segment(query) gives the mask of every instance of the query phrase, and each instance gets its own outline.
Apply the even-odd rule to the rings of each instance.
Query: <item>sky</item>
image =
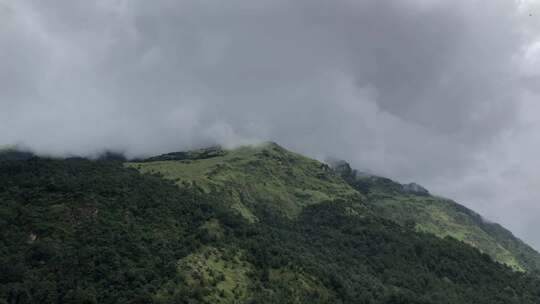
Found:
[[[61,0],[0,0],[0,146],[19,145],[45,155],[94,155],[104,150],[122,151],[129,156],[143,156],[219,144],[229,147],[269,140],[321,160],[330,157],[347,159],[354,167],[405,182],[418,182],[440,196],[452,198],[507,228],[540,250],[540,89],[540,0],[257,0],[107,0],[85,1]]]

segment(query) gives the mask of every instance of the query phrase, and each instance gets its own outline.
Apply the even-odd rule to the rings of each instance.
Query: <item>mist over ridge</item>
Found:
[[[95,156],[107,150],[125,153],[129,157],[140,157],[217,145],[229,147],[271,140],[287,148],[321,160],[330,156],[348,160],[355,167],[404,182],[415,181],[436,193],[458,200],[490,219],[503,224],[539,248],[540,207],[537,202],[540,161],[537,156],[540,149],[540,98],[540,5],[538,1],[425,1],[421,0],[391,1],[310,0],[214,1],[114,1],[80,2],[57,0],[45,2],[29,1],[0,1],[0,145],[17,145],[42,155],[63,156],[74,155]]]

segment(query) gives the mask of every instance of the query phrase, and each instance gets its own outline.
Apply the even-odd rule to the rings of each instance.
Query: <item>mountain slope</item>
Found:
[[[442,237],[450,236],[473,246],[488,254],[497,261],[505,264],[517,270],[540,271],[540,254],[498,224],[487,222],[479,215],[454,201],[430,195],[428,191],[420,186],[415,184],[402,185],[389,179],[371,175],[352,170],[346,162],[335,162],[333,167],[350,185],[364,194],[377,213],[384,217],[405,225],[414,226],[416,230],[427,232]]]
[[[211,148],[194,151],[173,153],[151,158],[142,162],[128,163],[127,166],[135,168],[144,173],[154,172],[162,174],[165,178],[173,180],[178,184],[194,185],[206,192],[221,193],[224,202],[230,202],[230,206],[252,222],[258,220],[254,214],[254,208],[264,206],[292,218],[306,206],[326,201],[356,201],[358,207],[368,203],[374,213],[404,225],[414,224],[417,230],[434,234],[440,237],[450,236],[467,243],[490,255],[493,259],[520,271],[540,271],[540,254],[515,237],[499,225],[485,222],[479,215],[452,201],[430,195],[427,190],[416,184],[401,185],[389,179],[359,173],[353,170],[345,163],[334,167],[343,180],[339,178],[325,165],[297,154],[288,151],[273,143],[266,143],[258,146],[251,146],[230,150]]]
[[[540,302],[540,280],[525,273],[513,271],[470,246],[451,238],[439,238],[396,223],[378,215],[365,196],[356,191],[325,165],[270,144],[233,150],[214,149],[167,155],[145,161],[123,163],[117,158],[85,159],[3,158],[0,163],[0,303],[364,303],[531,304]]]
[[[247,146],[231,150],[223,150],[219,148],[204,149],[187,153],[173,153],[151,158],[141,162],[130,162],[125,165],[137,169],[144,173],[158,173],[180,185],[195,187],[206,193],[218,193],[223,196],[226,203],[231,202],[230,206],[250,221],[257,221],[253,209],[263,206],[288,217],[295,217],[305,206],[326,201],[361,201],[361,195],[339,177],[326,165],[298,154],[290,152],[274,143],[265,143],[255,146]]]

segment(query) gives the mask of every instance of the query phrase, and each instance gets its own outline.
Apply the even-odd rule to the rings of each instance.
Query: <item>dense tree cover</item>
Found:
[[[153,288],[160,285],[174,270],[175,261],[192,250],[197,243],[190,232],[204,220],[204,202],[199,200],[195,204],[193,195],[182,191],[168,182],[156,176],[141,176],[136,171],[124,169],[120,163],[104,161],[91,161],[80,159],[58,160],[46,160],[36,158],[26,161],[0,162],[0,296],[6,303],[117,303],[145,297],[153,292]]]
[[[450,238],[442,239],[426,234],[421,234],[382,219],[357,217],[349,214],[346,204],[340,205],[334,203],[309,206],[297,222],[285,222],[257,226],[261,231],[241,240],[239,246],[248,246],[257,269],[292,267],[303,270],[320,279],[325,287],[335,293],[331,303],[537,303],[540,292],[539,282],[520,273],[511,271],[504,266],[493,262],[490,257],[465,244]],[[283,299],[274,303],[287,302]]]
[[[278,215],[264,204],[257,206],[258,223],[250,223],[221,204],[222,197],[206,193],[195,188],[180,188],[156,175],[142,175],[113,158],[92,161],[77,158],[62,160],[32,158],[25,160],[0,161],[0,303],[352,303],[506,303],[540,303],[540,284],[537,279],[515,272],[495,262],[475,249],[453,239],[439,239],[373,216],[364,216],[353,202],[327,202],[307,207],[297,218],[289,219]]]

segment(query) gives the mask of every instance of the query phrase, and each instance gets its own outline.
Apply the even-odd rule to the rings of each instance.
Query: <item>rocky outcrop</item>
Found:
[[[404,193],[405,192],[411,194],[417,195],[426,196],[430,195],[429,191],[420,185],[415,183],[408,183],[410,184],[406,184],[402,185]]]

